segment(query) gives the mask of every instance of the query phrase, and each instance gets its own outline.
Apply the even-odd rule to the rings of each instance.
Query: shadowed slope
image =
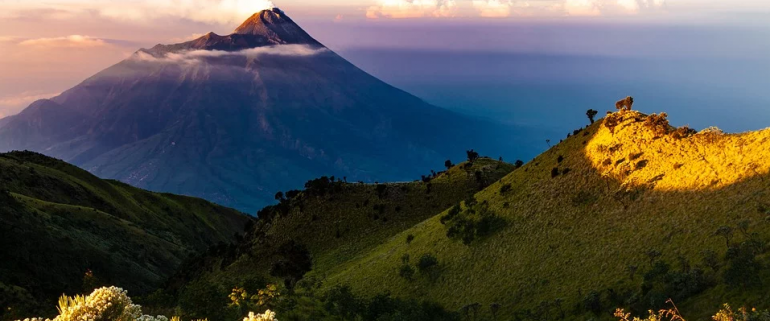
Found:
[[[112,284],[123,287],[136,294],[146,293],[159,285],[187,258],[204,252],[208,247],[233,241],[250,219],[237,211],[212,204],[203,200],[167,194],[157,194],[134,188],[118,182],[101,180],[85,171],[58,160],[30,152],[14,152],[0,155],[0,264],[0,301],[3,305],[3,312],[37,315],[40,307],[51,309],[61,293],[73,294],[91,290],[83,288],[84,276],[89,269],[104,284]]]

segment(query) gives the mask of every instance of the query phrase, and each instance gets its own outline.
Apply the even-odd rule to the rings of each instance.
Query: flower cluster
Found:
[[[147,315],[143,315],[136,319],[136,321],[169,321],[169,317],[168,319],[167,317],[162,315],[154,316]]]
[[[88,297],[77,296],[73,298],[63,297],[60,301],[59,311],[60,315],[56,317],[53,321],[85,321],[100,320],[123,321],[133,321],[138,319],[141,315],[141,311],[140,306],[133,304],[126,291],[120,288],[114,287],[105,287],[94,290]]]
[[[93,291],[90,295],[86,296],[79,295],[74,297],[62,296],[59,301],[59,314],[55,319],[33,318],[27,318],[19,321],[120,321],[180,321],[180,317],[174,317],[170,319],[168,317],[161,315],[156,316],[142,315],[140,306],[133,303],[125,290],[115,287],[103,287]],[[256,314],[251,311],[244,321],[278,321],[274,312],[268,310],[263,314]]]
[[[243,321],[278,321],[275,317],[275,313],[269,310],[268,310],[263,314],[256,314],[253,312],[249,312],[249,314],[245,319],[244,317]]]

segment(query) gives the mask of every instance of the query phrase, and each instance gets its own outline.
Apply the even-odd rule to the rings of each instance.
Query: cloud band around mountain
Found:
[[[282,45],[254,48],[237,51],[205,50],[195,50],[172,53],[168,53],[161,57],[157,57],[143,51],[139,51],[129,59],[137,61],[167,63],[190,64],[196,64],[201,62],[207,58],[211,58],[235,56],[256,57],[262,55],[293,56],[299,57],[316,55],[321,53],[328,52],[328,49],[304,45]]]

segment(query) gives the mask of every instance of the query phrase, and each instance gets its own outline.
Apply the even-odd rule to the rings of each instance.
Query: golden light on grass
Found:
[[[617,117],[617,126],[607,126],[607,119],[586,145],[585,154],[592,164],[603,176],[616,179],[621,182],[621,188],[648,188],[661,191],[718,189],[753,177],[768,174],[770,170],[770,129],[738,134],[725,134],[718,131],[703,131],[692,136],[677,139],[670,133],[658,131],[644,123],[648,116],[635,111],[627,111],[609,115],[608,118]]]

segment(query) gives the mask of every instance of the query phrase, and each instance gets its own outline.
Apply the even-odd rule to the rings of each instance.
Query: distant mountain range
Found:
[[[362,71],[315,40],[279,9],[261,11],[249,18],[230,35],[222,36],[210,33],[192,41],[140,50],[127,59],[102,71],[56,97],[35,102],[19,114],[0,121],[0,151],[33,150],[71,162],[103,178],[113,178],[141,188],[197,196],[252,213],[272,201],[276,191],[298,188],[308,179],[330,174],[351,181],[392,181],[413,180],[452,156],[460,156],[465,150],[474,148],[484,153],[535,154],[523,147],[516,147],[518,131],[433,106]]]

